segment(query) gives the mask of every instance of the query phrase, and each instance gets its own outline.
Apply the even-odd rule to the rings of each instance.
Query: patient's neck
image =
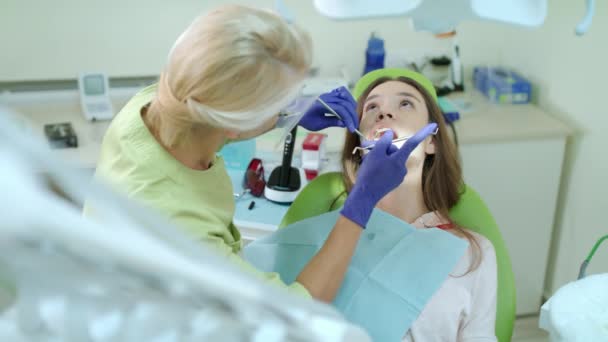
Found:
[[[382,210],[409,223],[412,223],[421,216],[429,211],[424,202],[421,179],[419,177],[417,181],[412,181],[406,177],[405,181],[398,187],[387,195],[378,203],[377,208]]]

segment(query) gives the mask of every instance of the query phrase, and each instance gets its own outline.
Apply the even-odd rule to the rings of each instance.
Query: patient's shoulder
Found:
[[[494,250],[492,242],[484,236],[476,232],[471,231],[467,230],[473,237],[479,246],[481,250]]]
[[[467,233],[463,233],[461,230],[455,229],[446,230],[462,239],[468,240],[467,238],[467,234],[471,234],[470,235],[476,244],[482,251],[489,250],[493,251],[494,249],[492,242],[483,235],[468,229],[464,228],[462,229]],[[471,241],[469,241],[469,248],[471,248]]]
[[[460,260],[452,275],[458,275],[473,279],[480,276],[480,273],[485,274],[493,274],[492,268],[496,268],[496,258],[494,248],[492,242],[484,236],[478,233],[468,230],[467,231],[473,240],[474,241],[468,241],[467,237],[461,232],[458,234],[454,234],[462,239],[466,240],[469,244],[467,251]],[[485,277],[482,274],[481,277]]]

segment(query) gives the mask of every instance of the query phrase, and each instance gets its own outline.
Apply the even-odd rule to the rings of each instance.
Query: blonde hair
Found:
[[[299,91],[312,61],[310,37],[272,12],[236,5],[223,6],[197,18],[180,36],[170,52],[168,63],[161,74],[156,97],[148,110],[147,118],[157,132],[163,144],[174,147],[186,139],[199,127],[218,127],[242,132],[259,128],[293,100]]]

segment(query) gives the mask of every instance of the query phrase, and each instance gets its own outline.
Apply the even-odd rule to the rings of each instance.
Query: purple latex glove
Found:
[[[320,98],[336,112],[342,119],[324,115],[330,112],[323,104],[317,101],[308,109],[298,124],[309,131],[318,131],[330,127],[345,127],[351,132],[358,128],[358,117],[356,109],[357,105],[354,99],[348,90],[344,87],[339,87],[327,93],[320,95]]]
[[[405,164],[411,153],[419,144],[436,130],[438,124],[430,123],[405,142],[400,149],[392,145],[393,135],[392,131],[387,132],[375,143],[375,147],[365,156],[358,171],[356,183],[347,198],[340,214],[364,228],[367,223],[376,204],[386,195],[402,183],[407,171]]]

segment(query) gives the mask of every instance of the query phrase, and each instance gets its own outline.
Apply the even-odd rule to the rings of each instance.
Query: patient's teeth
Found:
[[[389,128],[381,128],[377,130],[376,130],[374,134],[374,140],[378,140],[387,132],[392,130]],[[396,137],[396,134],[393,130],[393,136]]]

